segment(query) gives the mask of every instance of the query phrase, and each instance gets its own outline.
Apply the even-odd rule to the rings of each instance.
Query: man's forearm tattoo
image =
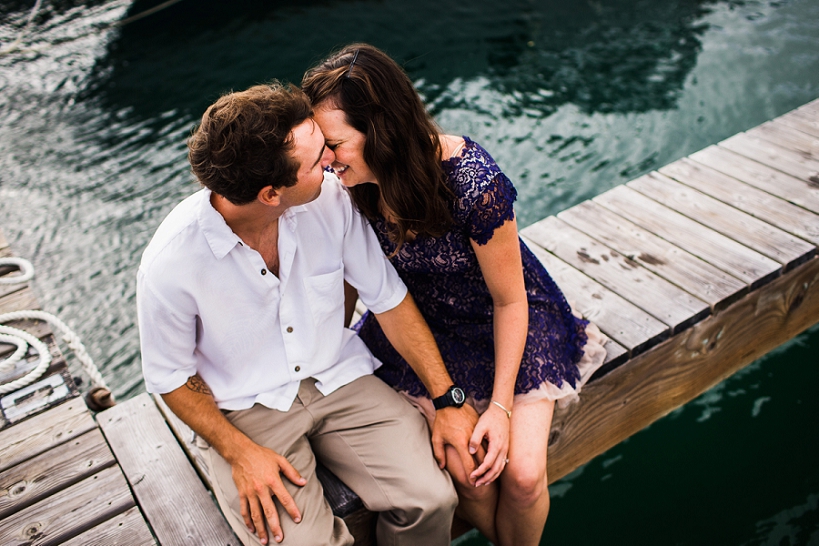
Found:
[[[192,376],[187,380],[186,385],[187,388],[197,393],[203,394],[212,395],[212,392],[207,385],[197,373],[196,375]]]

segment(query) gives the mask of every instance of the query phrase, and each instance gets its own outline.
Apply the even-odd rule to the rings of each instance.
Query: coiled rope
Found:
[[[114,400],[110,390],[79,337],[63,322],[57,317],[41,310],[23,310],[0,314],[0,341],[12,344],[17,347],[11,356],[0,362],[0,374],[5,373],[13,368],[27,353],[29,346],[40,356],[35,367],[24,376],[15,380],[0,384],[0,396],[20,389],[31,384],[41,377],[50,366],[52,358],[47,345],[28,332],[2,324],[17,320],[32,319],[46,322],[62,334],[63,339],[73,351],[85,372],[89,377],[93,386],[85,399],[93,409],[100,409],[114,405]],[[20,270],[20,274],[0,277],[0,284],[10,284],[26,282],[33,277],[33,267],[31,263],[21,258],[0,258],[0,266],[14,266]]]

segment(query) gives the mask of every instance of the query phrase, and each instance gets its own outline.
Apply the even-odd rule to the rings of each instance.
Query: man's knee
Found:
[[[458,502],[458,497],[455,489],[449,477],[441,471],[440,475],[428,481],[419,478],[413,481],[417,484],[418,489],[412,497],[417,500],[418,507],[422,514],[426,514],[454,512]]]
[[[437,494],[433,495],[430,504],[438,510],[448,511],[452,511],[453,513],[458,503],[458,497],[455,489],[447,479],[447,486],[440,489]]]

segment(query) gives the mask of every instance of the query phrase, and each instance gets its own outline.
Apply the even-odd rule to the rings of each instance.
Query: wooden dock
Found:
[[[744,366],[819,321],[819,100],[685,158],[521,230],[522,236],[575,305],[609,337],[607,364],[584,389],[580,403],[556,412],[550,439],[549,476],[553,482],[706,390]],[[0,545],[101,544],[238,544],[209,493],[208,471],[189,429],[169,412],[160,399],[143,394],[94,416],[82,401],[48,328],[27,322],[19,325],[46,340],[57,358],[45,377],[33,385],[0,399]],[[321,477],[336,515],[343,516],[361,544],[371,544],[373,517],[350,490],[323,469]],[[0,312],[34,308],[38,305],[27,285],[0,286]],[[30,364],[23,362],[0,381],[23,375]],[[11,252],[0,235],[0,257]],[[0,344],[0,359],[11,347]]]

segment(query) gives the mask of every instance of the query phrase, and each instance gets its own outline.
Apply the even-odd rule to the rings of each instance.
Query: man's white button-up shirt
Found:
[[[246,409],[257,403],[285,412],[291,407],[302,379],[313,377],[320,392],[326,395],[362,376],[373,372],[379,364],[356,334],[343,326],[344,312],[343,279],[358,289],[362,302],[376,314],[392,309],[404,299],[407,289],[384,256],[375,235],[351,203],[350,198],[335,176],[327,173],[318,199],[306,205],[289,208],[279,219],[279,277],[271,273],[258,252],[243,244],[210,203],[211,192],[203,189],[181,202],[164,220],[144,252],[137,276],[137,303],[144,375],[148,392],[167,393],[183,385],[196,372],[209,386],[220,409],[231,410]]]

